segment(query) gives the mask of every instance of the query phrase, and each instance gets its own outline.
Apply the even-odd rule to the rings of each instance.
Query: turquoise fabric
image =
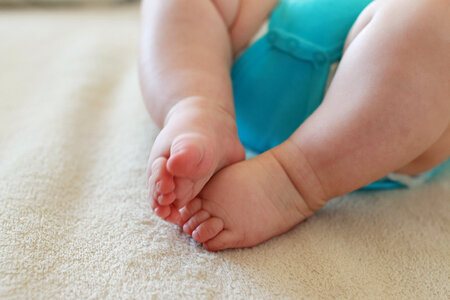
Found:
[[[413,188],[423,184],[431,179],[437,172],[442,170],[446,166],[448,166],[448,160],[437,167],[427,172],[418,175],[412,176],[405,175],[399,174],[391,174],[362,188],[362,189],[367,190],[389,189],[392,188]]]
[[[256,153],[261,153],[274,147],[286,140],[314,111],[322,102],[331,65],[341,58],[346,37],[356,19],[371,0],[282,0],[270,16],[268,33],[250,46],[235,63],[232,69],[232,76],[237,120],[239,136],[245,147]],[[404,184],[384,178],[366,187],[370,189],[401,188]]]
[[[341,57],[346,37],[352,25],[362,10],[369,4],[372,0],[282,0],[270,16],[268,33],[247,49],[235,63],[232,70],[232,74],[236,112],[239,135],[244,145],[254,151],[263,152],[278,145],[289,137],[298,127],[322,102],[331,64],[338,61]]]

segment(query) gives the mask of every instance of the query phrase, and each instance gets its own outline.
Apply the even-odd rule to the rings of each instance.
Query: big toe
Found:
[[[218,251],[238,247],[239,241],[239,240],[236,235],[232,231],[228,230],[221,230],[214,238],[210,239],[203,243],[204,248],[209,251]]]
[[[212,239],[216,236],[223,230],[224,226],[223,220],[219,218],[215,217],[211,217],[200,223],[192,233],[192,237],[198,242],[200,243],[204,243]]]
[[[176,138],[172,144],[170,151],[170,156],[167,164],[167,168],[171,174],[175,176],[193,179],[197,179],[210,173],[213,166],[213,161],[209,152],[212,145],[212,143],[208,142],[207,138],[199,134],[185,134]]]
[[[185,206],[179,210],[180,214],[179,226],[183,226],[189,219],[190,221],[191,217],[201,210],[202,206],[201,200],[198,198],[196,198],[191,201]]]

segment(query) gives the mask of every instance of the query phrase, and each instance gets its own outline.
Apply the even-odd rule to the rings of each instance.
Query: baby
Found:
[[[239,80],[231,77],[230,72],[236,56],[248,47],[252,38],[275,8],[284,5],[286,18],[297,9],[315,8],[320,13],[328,0],[146,0],[142,5],[143,23],[140,69],[141,85],[146,105],[152,117],[162,129],[152,148],[148,165],[149,196],[152,208],[159,217],[182,226],[184,231],[208,250],[215,251],[230,248],[250,247],[287,231],[313,214],[331,199],[367,185],[391,173],[415,175],[431,170],[446,160],[450,154],[450,6],[448,0],[359,0],[364,4],[350,25],[340,65],[324,97],[319,92],[320,102],[295,131],[288,137],[266,149],[252,147],[263,154],[245,161],[245,151],[237,132],[233,85],[239,85]],[[248,100],[258,108],[259,92],[269,86],[263,73],[261,81],[254,81],[251,89],[242,83],[239,89],[247,89]],[[316,60],[333,62],[326,52]],[[244,124],[248,112],[236,112]],[[277,115],[277,99],[273,99],[273,114]],[[291,116],[282,116],[278,119],[289,121]],[[246,103],[246,99],[236,99],[237,103]],[[319,17],[315,21],[315,26],[323,20]],[[253,136],[248,141],[265,137]],[[252,148],[251,141],[244,145]]]

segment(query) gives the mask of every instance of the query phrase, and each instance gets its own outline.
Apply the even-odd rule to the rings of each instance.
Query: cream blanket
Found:
[[[137,6],[84,10],[0,10],[0,298],[26,298],[163,298],[167,299],[256,298],[304,298],[313,299],[336,298],[359,298],[448,299],[450,295],[450,171],[444,171],[430,184],[416,189],[378,192],[359,192],[333,200],[321,211],[289,232],[252,249],[208,253],[176,227],[159,220],[151,211],[146,191],[145,170],[147,157],[158,131],[146,113],[138,88],[137,55],[139,14]]]
[[[118,3],[130,1],[134,0],[0,0],[0,5],[11,6],[22,5],[20,6],[27,5],[80,5],[78,4],[87,5],[92,5]]]

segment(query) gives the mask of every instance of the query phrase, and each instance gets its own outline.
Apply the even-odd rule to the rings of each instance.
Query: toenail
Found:
[[[156,184],[156,189],[159,191],[161,189],[161,185],[162,185],[161,181],[158,181]]]
[[[159,169],[159,165],[158,160],[157,158],[156,160],[154,160],[151,166],[151,169],[152,173],[158,169]]]
[[[155,191],[153,194],[153,199],[157,200],[159,197],[160,195],[161,194]]]
[[[188,234],[190,227],[187,223],[183,225],[183,230],[186,234],[187,232]]]

